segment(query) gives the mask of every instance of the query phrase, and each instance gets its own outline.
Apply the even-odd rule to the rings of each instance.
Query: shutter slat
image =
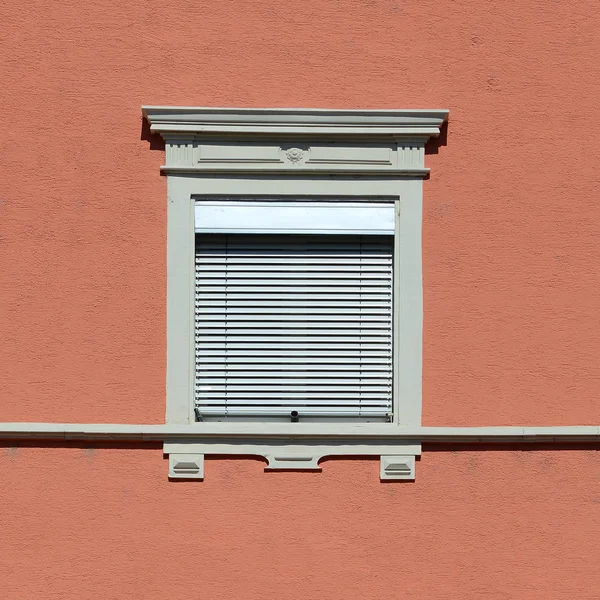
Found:
[[[354,407],[358,409],[366,407],[371,409],[376,408],[385,408],[387,403],[358,397],[354,400],[343,400],[327,398],[317,399],[292,398],[284,400],[264,398],[258,399],[253,403],[251,399],[229,398],[224,402],[223,398],[216,398],[208,397],[202,399],[202,405],[216,409],[221,406],[223,409],[248,407],[249,408],[272,407],[288,407],[288,410],[299,407],[320,408],[331,408],[345,407],[349,408]]]
[[[351,390],[344,390],[319,394],[307,392],[279,392],[275,390],[267,390],[264,394],[260,392],[243,392],[215,391],[204,391],[200,398],[202,403],[212,404],[239,405],[247,404],[252,406],[297,404],[316,405],[348,405],[364,403],[368,405],[376,405],[387,406],[387,402],[381,396],[380,392],[367,392],[361,393]]]
[[[387,344],[365,343],[358,342],[350,343],[344,343],[343,340],[338,340],[334,338],[327,338],[318,343],[314,339],[309,343],[304,343],[286,342],[263,340],[262,342],[254,340],[250,344],[246,341],[222,341],[224,342],[201,341],[197,342],[207,350],[223,350],[228,349],[246,351],[251,352],[255,351],[262,352],[269,349],[278,351],[282,350],[293,351],[312,350],[311,355],[317,355],[324,351],[328,351],[334,343],[337,350],[356,350],[359,355],[365,350],[378,350],[385,353]]]
[[[361,408],[341,407],[336,406],[330,407],[307,407],[296,405],[292,405],[288,407],[274,407],[268,406],[250,407],[246,406],[240,407],[231,406],[226,408],[209,406],[203,407],[202,412],[203,417],[254,417],[259,420],[269,417],[289,417],[290,411],[295,410],[304,417],[327,417],[335,419],[346,418],[364,418],[373,417],[385,418],[389,413],[389,407],[365,407]]]
[[[321,310],[315,314],[307,315],[305,308],[289,309],[284,312],[265,308],[236,308],[223,306],[218,308],[203,310],[196,315],[196,321],[206,321],[218,323],[222,321],[262,322],[273,321],[279,322],[284,321],[307,321],[316,322],[323,321],[331,324],[337,321],[355,322],[380,321],[388,322],[390,311],[373,309],[362,312],[358,309],[353,311],[346,309],[334,312]],[[260,316],[250,316],[260,314]]]
[[[358,371],[355,364],[336,363],[336,364],[319,362],[311,364],[304,361],[298,364],[288,361],[284,363],[271,363],[265,364],[261,359],[261,363],[246,362],[242,364],[230,362],[225,366],[223,362],[201,363],[202,378],[207,380],[212,377],[253,377],[270,376],[282,378],[297,376],[296,371],[303,373],[310,373],[312,377],[344,377],[348,376],[365,378],[374,377],[387,377],[389,370],[389,365],[377,363],[377,364],[362,363]],[[380,371],[386,375],[379,375]]]
[[[214,265],[197,265],[197,271],[204,278],[226,277],[233,280],[240,278],[251,278],[257,274],[270,279],[285,278],[306,278],[308,273],[311,279],[362,279],[385,278],[389,276],[387,265],[373,266],[346,266],[334,265],[330,266],[303,264],[291,269],[289,265],[247,265],[242,267],[225,264],[219,268]]]
[[[216,348],[205,348],[204,346],[196,348],[196,356],[199,360],[203,357],[228,356],[227,360],[234,360],[238,357],[245,357],[250,361],[254,356],[260,361],[272,359],[279,363],[284,356],[286,361],[294,361],[297,357],[300,362],[307,360],[311,357],[315,360],[319,357],[333,357],[337,360],[346,358],[356,363],[357,357],[362,361],[366,361],[370,358],[379,363],[383,357],[389,357],[388,349],[378,350],[359,348],[355,349],[341,348],[336,344],[336,350],[330,350],[326,348],[320,348],[308,350],[300,348],[287,349],[279,347],[275,349],[269,348],[249,348],[245,343],[241,349],[223,346]]]
[[[234,300],[225,296],[218,300],[207,300],[204,295],[197,297],[195,304],[196,310],[201,312],[205,307],[215,308],[228,307],[228,309],[238,309],[242,308],[251,310],[278,307],[283,312],[297,312],[299,308],[306,313],[308,303],[304,301],[284,299],[280,299],[276,301],[271,300],[258,302],[255,296],[251,300],[247,297],[244,297],[240,300]],[[355,310],[363,308],[366,310],[373,309],[384,309],[388,310],[390,305],[389,299],[385,298],[374,301],[357,298],[357,301],[346,301],[344,304],[344,310]],[[329,311],[340,305],[339,301],[327,301],[321,300],[309,309],[311,314],[314,311]]]
[[[327,383],[323,383],[319,381],[313,381],[309,384],[296,385],[283,381],[272,383],[272,380],[263,380],[263,384],[232,381],[224,384],[217,384],[212,381],[200,379],[197,394],[209,397],[227,395],[231,398],[240,397],[266,398],[271,397],[299,397],[298,393],[320,398],[326,396],[343,398],[345,393],[359,394],[363,397],[370,397],[388,389],[386,383],[376,385],[369,381],[354,383],[350,383],[346,385]]]
[[[320,279],[329,277],[338,278],[349,278],[356,279],[358,274],[366,278],[373,278],[381,276],[388,276],[390,263],[372,265],[354,264],[333,264],[329,265],[315,264],[305,261],[294,266],[286,262],[279,264],[260,264],[254,263],[241,265],[224,262],[221,266],[213,263],[201,264],[196,264],[196,271],[204,278],[223,276],[234,278],[241,278],[252,277],[254,273],[259,273],[261,277],[276,278],[281,277],[304,278],[309,274],[312,279]]]
[[[212,320],[200,321],[196,323],[196,334],[201,335],[208,335],[235,332],[246,334],[260,332],[277,333],[282,329],[293,334],[304,333],[308,329],[313,330],[310,335],[327,333],[340,336],[350,328],[355,327],[359,324],[361,328],[368,331],[368,335],[378,335],[377,330],[387,330],[387,323],[381,320],[375,321],[370,320],[363,323],[360,320],[330,323],[320,320],[316,322],[295,320],[286,320],[285,322],[270,320],[258,329],[256,321],[240,320],[225,321],[220,323],[216,323]]]
[[[358,372],[355,357],[326,357],[292,356],[288,357],[268,356],[255,357],[246,355],[242,356],[230,355],[225,358],[221,356],[201,356],[197,354],[196,358],[199,370],[217,370],[225,368],[225,360],[227,360],[227,369],[231,371],[248,369],[249,370],[273,370],[284,369],[288,364],[290,370],[322,370],[333,369],[337,372],[341,370],[353,370]],[[368,370],[376,370],[389,371],[389,364],[379,357],[363,357],[360,363],[360,372]]]
[[[369,237],[301,235],[232,235],[198,234],[196,246],[195,334],[196,338],[196,405],[203,419],[289,419],[291,411],[296,410],[301,418],[386,420],[391,412],[392,366],[392,237]]]
[[[305,295],[316,294],[382,294],[389,295],[390,291],[389,283],[378,280],[371,282],[341,282],[327,281],[328,286],[316,281],[302,281],[300,286],[298,281],[288,281],[282,279],[273,281],[259,280],[252,282],[248,280],[243,282],[233,280],[214,284],[206,280],[196,288],[199,293],[206,294],[211,298],[210,294],[260,294],[266,292],[272,294],[277,293],[292,294],[292,298],[297,294]]]
[[[349,385],[389,385],[388,379],[383,373],[357,376],[355,372],[339,373],[329,371],[317,372],[310,372],[310,381],[305,377],[305,373],[273,373],[267,372],[243,374],[227,371],[203,373],[201,377],[202,384],[210,386],[235,385],[263,386],[268,385],[312,385],[320,387],[340,384]]]
[[[230,326],[217,328],[197,327],[196,332],[201,341],[226,341],[230,339],[235,342],[240,341],[257,342],[262,343],[266,341],[281,341],[281,336],[285,336],[287,342],[298,342],[302,343],[306,341],[329,342],[338,341],[377,342],[384,341],[389,344],[389,337],[385,329],[377,328],[369,328],[364,331],[359,332],[342,328],[338,329],[327,329],[323,327],[311,328],[300,328],[296,323],[294,328],[276,328],[272,327],[256,329],[235,327]],[[379,340],[383,335],[386,340]]]
[[[274,305],[278,303],[285,305],[289,302],[294,302],[298,305],[305,305],[309,311],[311,306],[323,306],[324,301],[332,303],[351,300],[360,301],[378,301],[390,304],[391,298],[389,294],[373,292],[355,293],[329,291],[308,293],[303,293],[282,289],[275,294],[271,288],[266,294],[264,290],[250,292],[238,289],[234,291],[217,293],[210,291],[196,289],[196,293],[204,299],[217,301],[222,300],[249,303],[261,305],[263,301],[277,301]]]

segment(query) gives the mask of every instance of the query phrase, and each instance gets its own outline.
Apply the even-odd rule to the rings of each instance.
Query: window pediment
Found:
[[[429,138],[438,136],[449,111],[443,110],[380,110],[256,109],[185,108],[145,106],[142,112],[151,125],[151,131],[160,134],[166,141],[166,164],[161,168],[166,173],[199,172],[225,172],[328,173],[332,172],[395,176],[399,174],[421,176],[429,173],[424,164],[425,144]]]

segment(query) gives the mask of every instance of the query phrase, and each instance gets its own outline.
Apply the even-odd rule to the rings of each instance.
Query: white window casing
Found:
[[[420,443],[386,433],[420,426],[422,362],[422,286],[421,263],[422,180],[428,172],[424,164],[425,142],[438,134],[448,111],[352,111],[304,109],[226,109],[143,107],[143,112],[152,129],[165,139],[168,198],[167,263],[167,424],[196,426],[199,437],[166,441],[163,451],[170,456],[170,478],[202,478],[204,454],[260,454],[268,460],[268,469],[319,469],[318,462],[324,455],[381,456],[381,479],[414,479],[414,456],[420,454]],[[382,315],[361,309],[360,302],[374,291],[387,301]],[[313,252],[324,245],[334,249],[335,262]],[[381,363],[370,363],[365,353],[383,349]],[[280,368],[285,362],[272,362],[278,351],[290,366],[281,377]],[[381,265],[362,250],[376,247]],[[277,260],[282,255],[289,259],[303,255],[307,261]],[[248,260],[258,250],[264,261]],[[203,437],[202,430],[210,425],[211,436]],[[279,313],[268,302],[280,302]],[[222,429],[222,437],[215,437],[215,428]]]

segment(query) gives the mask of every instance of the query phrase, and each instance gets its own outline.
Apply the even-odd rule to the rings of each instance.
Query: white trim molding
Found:
[[[466,444],[475,446],[483,444],[558,444],[573,443],[598,444],[600,440],[600,426],[496,427],[397,427],[353,425],[339,426],[333,431],[328,425],[279,423],[267,427],[254,423],[200,423],[188,425],[16,423],[0,423],[0,440],[97,441],[105,443],[115,441],[164,442],[164,453],[169,455],[169,478],[204,480],[204,454],[245,455],[259,455],[267,460],[266,470],[320,470],[319,461],[324,457],[346,455],[380,457],[380,479],[385,480],[413,480],[415,476],[415,455],[419,454],[421,443]]]
[[[600,443],[600,426],[525,426],[437,427],[420,426],[391,428],[384,425],[368,426],[356,424],[339,426],[333,430],[326,424],[277,423],[267,426],[255,423],[226,423],[209,422],[190,425],[165,424],[91,424],[24,422],[2,422],[0,426],[0,439],[7,440],[30,439],[51,441],[90,440],[105,442],[116,441],[150,441],[170,443],[177,443],[182,440],[195,444],[210,443],[227,437],[231,442],[256,443],[262,440],[317,441],[323,444],[330,439],[347,444],[355,443],[366,444],[371,440],[378,440],[392,445],[396,443],[427,443],[480,445],[496,443],[507,444],[538,443],[558,444],[571,443]]]
[[[428,137],[439,135],[439,129],[446,120],[449,112],[445,109],[424,110],[418,109],[361,110],[296,108],[233,108],[154,106],[142,106],[142,113],[151,125],[151,130],[162,135],[173,133],[228,134],[262,134],[267,133],[293,135],[312,133],[318,136],[331,134],[357,136],[374,135],[412,135]]]
[[[201,432],[208,423],[194,422],[194,276],[195,230],[219,232],[225,223],[234,230],[257,226],[282,233],[298,227],[304,231],[324,226],[324,213],[331,234],[343,229],[345,218],[355,230],[384,217],[381,227],[394,236],[393,417],[383,428],[389,432],[421,425],[422,349],[422,285],[421,262],[422,179],[429,174],[425,164],[425,145],[431,137],[437,137],[449,113],[445,110],[336,110],[314,109],[250,109],[144,106],[141,110],[152,131],[163,136],[166,146],[166,163],[161,169],[167,176],[168,200],[167,263],[167,424]],[[377,423],[366,423],[362,429],[346,429],[342,423],[292,423],[291,436],[273,436],[275,423],[259,423],[256,436],[236,438],[234,423],[221,422],[220,435],[213,438],[165,438],[165,453],[192,458],[171,463],[170,476],[200,478],[204,454],[251,454],[266,457],[269,469],[319,469],[318,460],[328,455],[357,455],[413,457],[421,453],[421,442],[408,438],[377,438]],[[414,477],[414,468],[394,469],[402,461],[395,461],[382,470],[386,478]],[[356,212],[360,205],[360,224],[348,207]],[[344,430],[343,440],[335,435]]]

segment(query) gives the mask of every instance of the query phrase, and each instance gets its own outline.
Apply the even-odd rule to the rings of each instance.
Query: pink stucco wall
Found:
[[[425,184],[424,245],[424,423],[428,425],[559,425],[599,423],[600,263],[598,259],[600,151],[595,115],[600,93],[600,12],[594,3],[581,0],[438,1],[346,0],[179,2],[6,0],[0,4],[0,421],[160,423],[164,419],[166,185],[158,170],[164,159],[161,145],[141,128],[140,104],[370,108],[450,108],[447,144],[426,158],[433,175]],[[83,448],[50,446],[0,447],[0,597],[9,599],[54,598],[360,599],[385,598],[597,599],[600,595],[598,559],[600,526],[600,460],[595,448],[425,449],[415,484],[380,484],[375,461],[326,460],[322,474],[264,474],[259,460],[208,460],[205,483],[168,483],[160,446]]]
[[[260,460],[207,460],[205,482],[168,482],[160,449],[0,448],[0,528],[0,581],[3,599],[62,600],[197,598],[215,600],[293,600],[470,599],[495,600],[595,600],[599,597],[600,463],[596,452],[571,449],[526,451],[425,449],[416,483],[379,483],[377,460],[326,460],[323,473],[263,473]]]

